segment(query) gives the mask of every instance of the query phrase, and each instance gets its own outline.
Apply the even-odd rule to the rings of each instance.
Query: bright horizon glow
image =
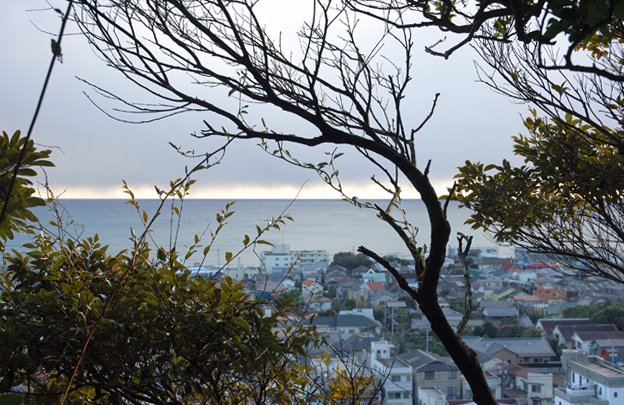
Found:
[[[341,199],[340,195],[324,183],[307,184],[303,186],[290,184],[270,185],[246,184],[235,184],[208,186],[196,184],[191,188],[189,199],[320,199]],[[121,186],[61,186],[53,188],[58,198],[67,199],[127,199],[128,195],[123,193]],[[389,195],[370,182],[344,182],[343,188],[360,199],[388,199]],[[153,185],[129,185],[137,199],[156,199],[158,196]],[[434,182],[434,187],[438,195],[445,195],[452,182]],[[405,190],[401,197],[405,199],[420,199],[419,194],[414,190]]]

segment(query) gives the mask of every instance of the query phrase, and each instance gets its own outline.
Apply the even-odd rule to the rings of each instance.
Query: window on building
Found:
[[[457,379],[457,371],[449,371],[448,374],[448,379]]]
[[[399,375],[392,375],[391,377],[391,381],[394,382],[401,381],[401,376]]]
[[[403,394],[403,398],[406,399],[410,398],[410,392],[408,391],[404,391]]]
[[[456,395],[456,387],[452,386],[449,386],[447,391],[448,393],[448,398],[451,399],[455,399]]]
[[[433,371],[426,371],[424,377],[425,380],[431,380],[435,379],[435,372]]]
[[[618,392],[614,392],[614,398],[617,398],[618,396]]]
[[[401,397],[401,393],[399,392],[389,392],[388,395],[389,399],[400,399]]]
[[[534,393],[541,393],[541,385],[533,384],[531,390]]]

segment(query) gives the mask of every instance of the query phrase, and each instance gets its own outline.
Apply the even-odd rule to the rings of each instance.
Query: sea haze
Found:
[[[382,255],[393,254],[407,257],[407,250],[389,226],[376,217],[374,211],[367,209],[359,209],[346,202],[337,200],[237,200],[231,209],[234,213],[214,244],[206,264],[223,264],[226,251],[236,252],[242,248],[244,235],[256,236],[256,224],[261,226],[284,211],[293,217],[294,222],[289,222],[279,231],[273,230],[262,238],[275,243],[285,243],[295,250],[325,249],[332,255],[341,251],[352,251],[362,244]],[[110,246],[110,254],[130,246],[131,227],[138,234],[144,230],[139,215],[133,207],[120,200],[61,200],[62,205],[73,222],[66,227],[72,235],[84,237],[98,233],[103,243]],[[179,253],[192,243],[195,234],[201,235],[207,230],[214,230],[216,222],[215,215],[227,204],[227,200],[208,200],[190,199],[184,201],[177,243]],[[448,208],[448,215],[452,228],[450,246],[456,246],[456,232],[474,235],[473,247],[486,247],[494,245],[482,233],[473,231],[464,222],[470,212],[466,209],[460,209],[458,203],[451,202]],[[405,200],[404,204],[409,220],[419,228],[418,243],[427,243],[430,230],[424,205],[421,200]],[[172,236],[176,231],[175,220],[172,227],[169,202],[152,228],[151,235],[153,241],[160,246],[169,247]],[[252,250],[240,254],[240,263],[254,266],[260,262]],[[159,200],[141,200],[141,206],[151,217],[158,206]],[[46,208],[35,211],[44,224],[53,217]],[[8,244],[10,248],[17,248],[26,241],[18,239]],[[189,264],[199,261],[201,257],[196,254]],[[262,245],[257,250],[270,250],[269,246]],[[205,238],[206,244],[209,239],[209,231]],[[383,206],[384,201],[378,201],[379,205]]]

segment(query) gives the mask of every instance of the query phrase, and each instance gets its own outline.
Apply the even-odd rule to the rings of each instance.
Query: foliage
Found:
[[[485,164],[478,162],[466,162],[457,175],[457,199],[474,212],[468,221],[474,228],[487,231],[499,242],[512,244],[553,256],[572,269],[581,270],[620,282],[624,281],[624,258],[621,247],[624,242],[624,181],[624,109],[622,73],[624,50],[620,35],[605,44],[594,44],[593,48],[578,51],[591,59],[594,65],[601,68],[608,76],[600,76],[591,71],[571,77],[544,69],[541,60],[531,52],[532,48],[484,44],[479,48],[485,61],[494,71],[491,75],[481,69],[481,79],[494,89],[512,98],[533,105],[524,121],[527,134],[514,136],[514,153],[523,160],[523,164],[513,165],[505,159],[499,164]]]
[[[358,375],[354,376],[350,376],[346,370],[338,370],[334,378],[329,383],[329,390],[331,393],[331,402],[338,404],[348,404],[357,403],[365,399],[373,398],[376,385],[375,376]]]
[[[585,306],[577,306],[565,309],[562,314],[563,317],[568,318],[590,318],[595,323],[612,323],[616,325],[619,330],[624,330],[624,304],[619,302],[609,302],[596,304],[592,304]]]
[[[465,312],[465,305],[464,301],[456,300],[454,300],[450,302],[450,308],[453,310],[462,314]]]
[[[422,0],[418,1],[404,0],[399,1],[381,0],[347,0],[347,4],[354,10],[403,29],[426,27],[438,27],[441,31],[458,35],[461,39],[457,40],[450,46],[445,45],[446,37],[425,49],[430,53],[448,58],[453,52],[477,38],[492,41],[508,41],[515,37],[522,42],[548,46],[561,34],[566,36],[572,49],[595,35],[606,35],[610,38],[614,31],[622,32],[622,21],[624,17],[624,3],[620,0],[566,0],[546,1],[516,0],[508,2],[486,1],[479,2],[478,7],[459,0],[440,1],[436,0]],[[444,44],[447,50],[442,51],[436,50]]]
[[[49,167],[54,165],[48,160],[51,150],[38,150],[32,140],[26,141],[25,137],[21,137],[21,133],[18,129],[11,137],[3,130],[0,140],[0,198],[3,205],[8,202],[4,219],[0,224],[0,247],[4,246],[4,242],[8,239],[13,239],[16,230],[25,230],[27,222],[37,220],[31,209],[45,204],[44,200],[36,196],[36,192],[32,185],[31,178],[37,175],[36,168]],[[24,156],[9,198],[5,198],[9,190],[15,166],[21,153],[24,148]]]
[[[559,340],[557,338],[549,337],[547,339],[548,342],[555,352],[558,359],[561,357],[563,349],[566,349],[565,345],[561,344],[559,344]]]
[[[490,322],[486,322],[481,326],[476,326],[472,329],[471,334],[478,336],[490,338],[493,338],[498,336],[498,331],[496,327]]]
[[[372,261],[367,257],[361,253],[355,254],[348,252],[339,252],[334,255],[331,265],[339,265],[346,268],[348,270],[352,270],[357,267],[362,266],[368,267],[372,265]]]
[[[440,340],[436,335],[431,333],[427,334],[419,331],[406,332],[396,333],[390,337],[391,341],[399,348],[399,352],[402,353],[417,349],[424,350],[429,349],[429,352],[442,356],[448,356],[448,353]],[[428,347],[426,341],[428,335],[429,341]]]
[[[103,403],[123,401],[152,403],[198,401],[225,403],[240,403],[249,399],[271,398],[278,402],[295,401],[305,388],[305,370],[294,361],[295,356],[305,355],[307,346],[316,339],[315,331],[305,328],[284,328],[282,333],[274,334],[274,328],[280,325],[277,318],[286,314],[276,309],[271,316],[264,316],[264,303],[250,299],[240,285],[225,276],[218,282],[200,277],[196,278],[177,261],[163,260],[152,263],[148,247],[137,247],[133,270],[124,283],[108,313],[103,318],[79,370],[71,397],[75,400]],[[96,235],[79,242],[68,241],[60,246],[48,237],[38,236],[29,246],[29,252],[7,256],[8,267],[2,278],[0,330],[4,342],[0,349],[0,372],[3,391],[24,383],[32,389],[32,395],[58,395],[75,365],[88,329],[101,314],[105,303],[133,259],[125,252],[111,257]]]
[[[351,299],[347,299],[343,305],[344,309],[349,310],[351,310],[355,308],[356,307],[356,303],[355,300]]]

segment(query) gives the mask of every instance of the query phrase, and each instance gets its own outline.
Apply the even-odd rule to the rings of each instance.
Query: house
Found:
[[[308,278],[302,281],[301,288],[301,292],[304,299],[308,299],[314,297],[319,297],[323,295],[324,288],[322,284],[313,279]]]
[[[618,331],[617,327],[613,324],[585,324],[577,325],[571,324],[573,325],[560,325],[556,326],[553,332],[553,338],[557,339],[559,345],[564,345],[569,348],[574,348],[574,343],[573,339],[574,333],[578,331],[581,332],[587,331],[596,333],[608,331],[613,332]]]
[[[289,277],[283,277],[283,275],[271,274],[260,274],[255,277],[255,289],[262,292],[273,293],[292,290],[295,289],[296,284],[294,280]]]
[[[503,387],[502,394],[504,398],[515,398],[529,405],[540,405],[552,403],[554,395],[553,373],[543,372],[535,368],[531,369],[517,365],[506,365],[503,369],[501,375]]]
[[[375,320],[374,315],[373,308],[354,308],[350,310],[341,310],[339,311],[339,315],[362,315],[372,320]]]
[[[344,282],[343,282],[336,286],[336,297],[340,302],[344,302],[351,299],[355,301],[363,301],[363,293],[359,282],[354,280],[350,279]]]
[[[573,333],[572,340],[573,344],[570,348],[584,352],[589,354],[593,343],[600,341],[608,344],[610,340],[614,346],[617,340],[624,340],[624,332],[620,331],[598,331],[590,330],[586,331],[578,330]]]
[[[387,405],[412,405],[413,388],[412,387],[412,367],[405,361],[399,357],[392,355],[388,342],[384,340],[371,342],[370,359],[370,367],[379,377],[384,377],[382,391],[383,389],[382,397],[385,397]]]
[[[493,338],[484,338],[472,336],[466,336],[463,341],[474,350],[502,360],[508,364],[537,365],[550,362],[556,360],[556,354],[548,342],[544,337]]]
[[[536,328],[541,331],[545,337],[555,337],[553,333],[556,327],[562,325],[571,325],[592,324],[592,321],[588,318],[544,318],[537,321]]]
[[[427,388],[421,388],[417,388],[418,405],[447,405],[446,395],[442,391],[437,388],[425,387]]]
[[[624,361],[624,339],[620,338],[600,338],[594,337],[590,345],[589,354],[596,355],[612,362],[620,362]]]
[[[462,314],[454,310],[449,307],[442,307],[442,311],[447,320],[452,327],[455,328],[457,327],[463,318]],[[426,317],[423,316],[419,318],[413,318],[410,325],[412,330],[422,330],[431,329],[430,322]]]
[[[578,351],[568,349],[563,351],[561,360],[565,373],[565,385],[554,390],[555,405],[591,404],[596,405],[615,405],[624,403],[624,371],[615,367],[610,363],[597,356],[591,356]]]
[[[519,314],[518,310],[509,302],[503,301],[484,301],[480,303],[483,320],[486,322],[490,322],[497,325],[504,323],[514,322],[518,320]]]
[[[562,290],[555,286],[551,284],[544,284],[542,285],[537,285],[533,293],[535,295],[539,297],[548,302],[564,301],[568,299],[570,295],[568,291]]]
[[[318,333],[336,333],[343,341],[355,334],[361,335],[370,331],[370,332],[378,334],[381,332],[381,325],[378,321],[370,319],[362,315],[339,315],[335,316],[317,316],[313,318],[312,323],[316,326]]]
[[[374,282],[384,284],[386,283],[386,273],[384,272],[376,272],[372,269],[369,269],[361,274],[361,278],[362,282],[367,283]]]
[[[457,367],[452,360],[443,358],[432,353],[417,349],[400,355],[401,359],[405,360],[412,368],[413,372],[412,378],[415,389],[418,390],[422,388],[437,388],[445,395],[445,399],[458,399],[462,398],[462,377]],[[418,402],[422,399],[416,391]]]
[[[386,307],[389,302],[396,301],[397,295],[384,290],[378,292],[372,293],[369,297],[369,301],[372,306],[377,308],[382,307]]]
[[[329,311],[332,309],[332,300],[326,297],[315,297],[307,300],[307,310],[310,311],[320,312]]]
[[[543,309],[548,306],[543,298],[536,295],[528,294],[524,292],[521,292],[515,295],[514,295],[512,299],[514,303],[526,310],[539,310]]]
[[[325,275],[325,284],[330,285],[334,284],[335,285],[348,281],[350,278],[347,273],[347,270],[341,266],[334,265],[328,269]]]
[[[486,293],[487,299],[493,301],[504,301],[510,297],[511,297],[518,293],[517,289],[510,287],[502,287]]]

